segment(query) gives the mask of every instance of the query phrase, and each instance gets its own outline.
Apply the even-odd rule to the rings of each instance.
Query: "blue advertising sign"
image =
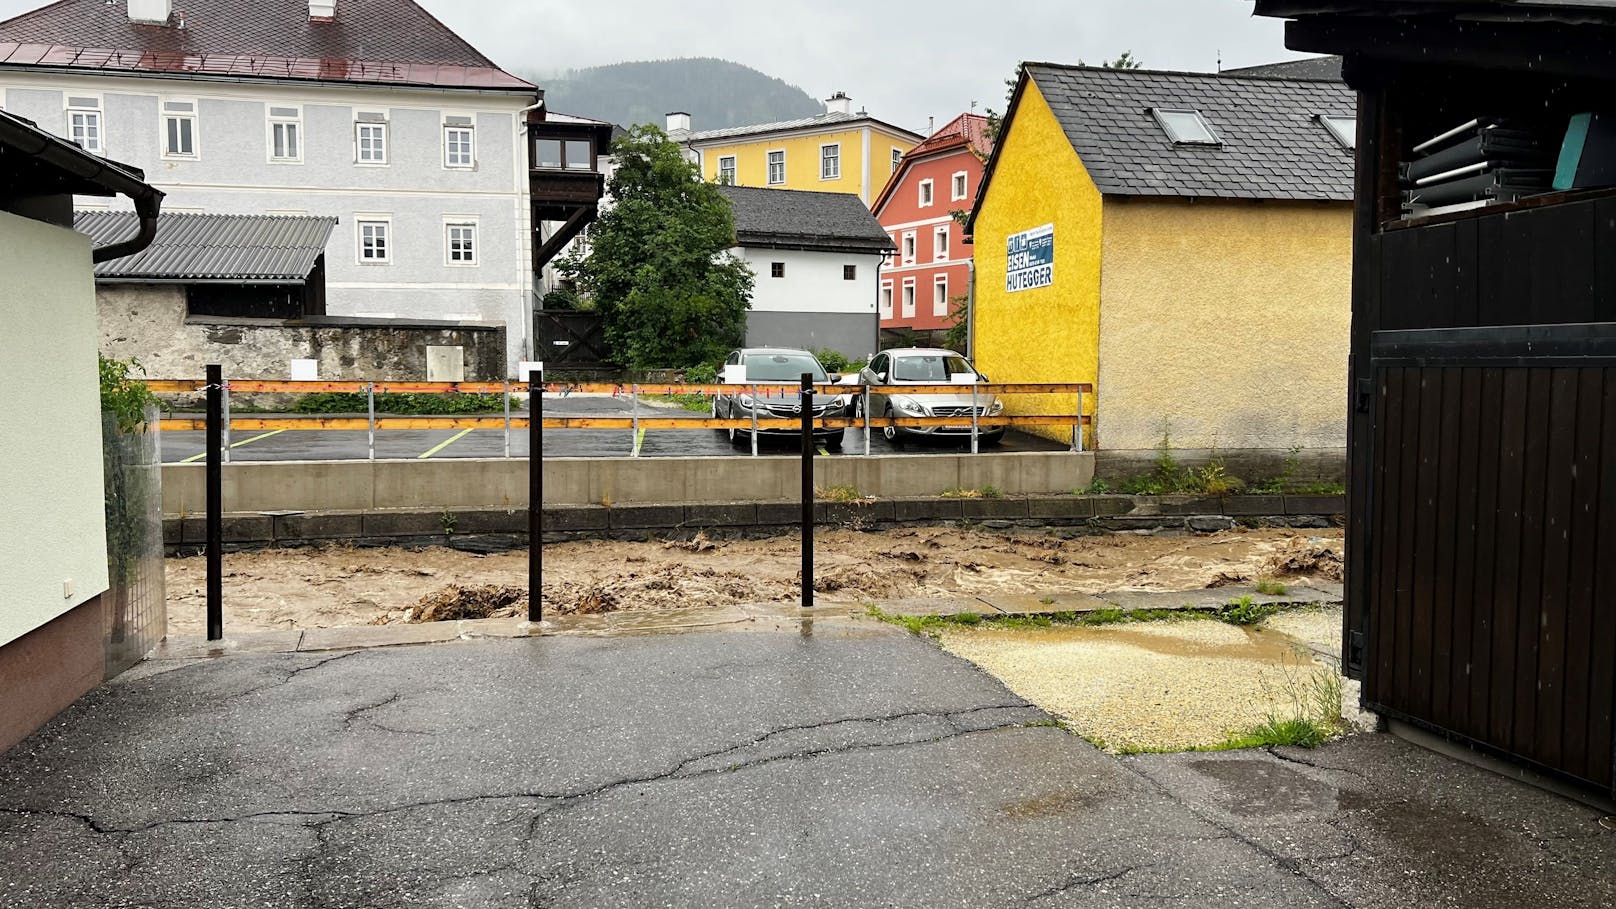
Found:
[[[1038,228],[1011,235],[1008,240],[1008,261],[1006,290],[1012,293],[1024,290],[1051,286],[1053,282],[1054,244],[1054,227],[1052,223]]]

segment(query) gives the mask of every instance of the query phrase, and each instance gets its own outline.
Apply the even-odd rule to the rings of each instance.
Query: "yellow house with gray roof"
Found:
[[[826,101],[826,114],[796,120],[693,132],[690,114],[679,112],[668,114],[667,131],[672,140],[684,146],[699,164],[704,180],[730,185],[855,194],[868,206],[889,180],[903,156],[924,137],[852,109],[852,100],[840,91]]]
[[[999,382],[1093,382],[1098,400],[1092,439],[1101,475],[1126,476],[1146,471],[1164,439],[1188,464],[1221,454],[1232,472],[1250,478],[1272,475],[1299,448],[1306,472],[1338,480],[1345,463],[1347,359],[1350,307],[1355,97],[1341,82],[1026,64],[970,220],[977,270],[972,349],[977,366]],[[1012,398],[1012,411],[1069,414],[1075,400]],[[1070,442],[1069,429],[1050,431]]]

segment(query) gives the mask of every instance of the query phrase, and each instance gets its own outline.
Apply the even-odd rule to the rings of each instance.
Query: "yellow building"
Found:
[[[1299,447],[1309,470],[1338,477],[1345,462],[1351,265],[1354,95],[1343,83],[1028,64],[1019,82],[971,220],[977,273],[972,347],[977,365],[999,382],[1093,382],[1098,400],[1092,437],[1102,475],[1116,477],[1144,472],[1165,438],[1186,464],[1219,454],[1237,475],[1270,475]],[[1010,408],[1025,413],[1068,413],[1075,401],[1020,398]],[[1049,432],[1069,442],[1070,429]]]
[[[924,137],[852,110],[851,98],[840,92],[826,101],[826,114],[798,120],[693,132],[689,114],[669,113],[667,128],[670,137],[687,148],[699,164],[705,180],[742,186],[856,194],[869,206],[887,182],[904,155]]]

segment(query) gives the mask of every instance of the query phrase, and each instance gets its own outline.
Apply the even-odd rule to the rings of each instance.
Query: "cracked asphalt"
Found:
[[[795,632],[705,633],[607,638],[550,637],[318,654],[237,655],[215,660],[151,663],[94,692],[0,760],[0,907],[534,907],[767,906],[1062,907],[1609,906],[1616,902],[1616,834],[1602,828],[1596,811],[1381,736],[1361,736],[1320,750],[1112,757],[1095,750],[978,669],[894,628],[821,621]]]

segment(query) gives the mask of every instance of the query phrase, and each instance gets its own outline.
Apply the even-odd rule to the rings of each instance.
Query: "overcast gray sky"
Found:
[[[939,125],[971,105],[1003,107],[1004,82],[1020,60],[1096,63],[1128,49],[1150,69],[1215,70],[1220,50],[1225,67],[1244,66],[1298,57],[1284,48],[1281,22],[1252,18],[1250,0],[1012,0],[1004,3],[961,0],[890,2],[883,0],[776,0],[762,5],[721,0],[421,0],[428,9],[506,69],[552,71],[631,60],[710,55],[741,62],[800,86],[819,99],[841,89],[874,115],[920,131],[934,115]],[[0,0],[0,18],[44,5],[45,0]]]

